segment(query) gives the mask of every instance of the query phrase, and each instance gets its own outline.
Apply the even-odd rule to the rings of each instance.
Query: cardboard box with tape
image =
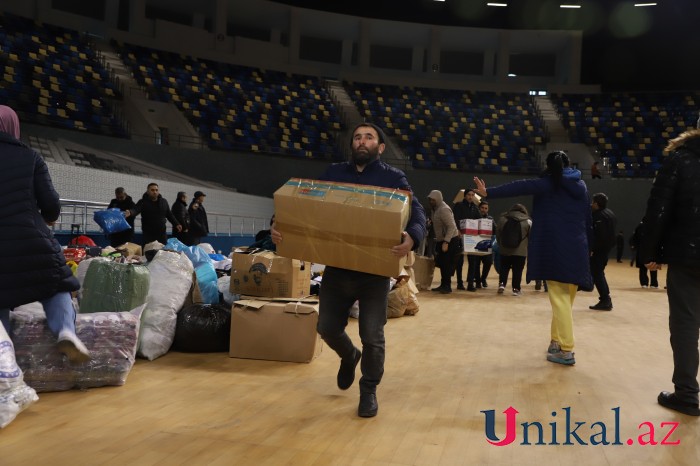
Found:
[[[399,259],[391,254],[391,248],[401,242],[401,235],[407,225],[411,211],[411,193],[401,190],[362,185],[292,178],[274,193],[276,222],[275,227],[282,235],[283,239],[276,249],[281,255],[341,268],[392,277],[398,276],[403,268],[406,257]]]

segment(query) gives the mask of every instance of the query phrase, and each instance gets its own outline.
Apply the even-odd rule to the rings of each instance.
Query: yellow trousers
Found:
[[[551,339],[559,343],[562,350],[568,352],[573,350],[574,346],[573,319],[572,309],[578,287],[577,285],[547,280],[548,294],[552,309],[551,335]]]

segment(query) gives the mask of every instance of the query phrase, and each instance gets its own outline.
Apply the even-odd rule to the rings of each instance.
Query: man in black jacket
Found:
[[[198,235],[200,238],[208,235],[209,231],[208,220],[206,211],[203,205],[206,195],[206,194],[200,191],[196,191],[190,204],[190,212],[191,220],[197,223],[199,231]],[[199,206],[192,206],[196,203]],[[199,244],[199,240],[198,242],[194,244]]]
[[[180,232],[173,225],[173,235],[184,244],[188,246],[193,244],[190,237],[189,232],[190,217],[187,204],[187,196],[185,192],[177,192],[177,199],[173,204],[171,210],[175,218],[181,227]]]
[[[597,193],[593,195],[593,200],[591,206],[592,210],[593,232],[593,242],[590,253],[590,269],[594,284],[599,294],[599,303],[588,307],[594,310],[610,311],[613,307],[608,284],[605,275],[605,268],[607,264],[610,251],[615,244],[616,218],[615,214],[607,207],[608,197],[603,193]]]
[[[108,208],[117,208],[124,212],[131,209],[136,205],[131,197],[128,195],[123,187],[119,187],[115,189],[115,198],[111,200]],[[109,237],[111,247],[116,247],[128,242],[133,242],[134,238],[134,217],[127,217],[126,220],[131,228],[120,232],[110,234]]]
[[[38,154],[19,141],[20,133],[19,120],[15,112],[9,107],[0,105],[0,153],[3,163],[3,169],[0,173],[0,199],[4,200],[0,208],[0,320],[10,335],[10,309],[36,301],[41,302],[46,315],[47,326],[57,339],[57,347],[72,363],[81,363],[90,360],[89,351],[76,335],[75,323],[76,313],[70,293],[81,288],[66,261],[61,247],[54,237],[50,228],[59,217],[61,207],[58,193],[54,189],[46,164]]]
[[[698,398],[699,386],[697,378],[699,361],[698,344],[700,328],[700,119],[698,129],[686,132],[670,142],[664,152],[668,155],[654,182],[647,205],[641,245],[640,258],[649,270],[659,270],[661,262],[668,264],[667,287],[670,314],[669,318],[670,338],[673,353],[674,367],[673,376],[674,392],[661,392],[657,399],[660,405],[688,415],[700,416]]]
[[[163,244],[167,243],[166,218],[173,226],[175,231],[179,232],[183,229],[171,212],[168,202],[159,194],[159,186],[155,183],[151,183],[147,186],[147,190],[134,208],[124,213],[127,218],[142,214],[142,228],[143,236],[142,243],[144,246],[150,242],[157,241]]]
[[[460,238],[463,236],[462,231],[462,220],[471,219],[477,219],[481,218],[481,214],[475,200],[475,194],[473,189],[467,188],[464,191],[464,197],[463,201],[455,204],[453,210],[455,222],[460,233]],[[467,255],[468,266],[467,275],[467,291],[476,291],[476,282],[480,279],[479,274],[479,266],[480,260],[478,256],[474,255]],[[465,290],[462,274],[463,266],[465,255],[460,253],[458,257],[455,272],[457,276],[457,290]]]

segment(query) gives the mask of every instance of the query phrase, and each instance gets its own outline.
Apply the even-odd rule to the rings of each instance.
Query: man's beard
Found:
[[[370,162],[374,160],[378,157],[379,153],[378,148],[370,149],[365,148],[365,151],[359,151],[355,149],[352,150],[352,159],[356,166],[366,166]]]

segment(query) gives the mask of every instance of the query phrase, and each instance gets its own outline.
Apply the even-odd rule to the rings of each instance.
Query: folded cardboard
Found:
[[[430,290],[432,283],[434,277],[435,263],[433,258],[422,256],[416,256],[415,261],[412,268],[414,273],[415,284],[419,290]]]
[[[132,256],[136,255],[139,256],[143,255],[141,246],[137,244],[127,242],[115,248],[116,250],[126,256]]]
[[[370,186],[292,178],[275,192],[274,197],[276,217],[276,228],[282,235],[283,241],[277,245],[277,250],[281,255],[346,269],[392,277],[400,274],[406,258],[398,258],[391,254],[391,248],[401,242],[402,234],[409,220],[411,208],[411,193],[407,191]]]
[[[277,299],[248,299],[236,301],[233,305],[231,315],[231,331],[229,356],[237,358],[298,362],[310,362],[320,354],[322,343],[316,329],[318,320],[318,305],[316,300],[301,300],[297,301]]]
[[[309,295],[310,285],[311,268],[309,264],[302,261],[281,256],[271,251],[261,250],[242,250],[234,248],[232,256],[232,264],[230,286],[230,291],[234,294],[267,297],[281,297],[296,298]]]

